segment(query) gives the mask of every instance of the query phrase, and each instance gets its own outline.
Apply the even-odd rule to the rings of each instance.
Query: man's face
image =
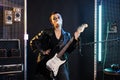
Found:
[[[53,26],[57,28],[62,25],[62,18],[60,14],[58,12],[57,14],[53,14],[51,17],[51,23]]]

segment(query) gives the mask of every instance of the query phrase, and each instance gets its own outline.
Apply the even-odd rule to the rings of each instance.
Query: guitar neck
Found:
[[[65,52],[70,45],[73,41],[74,37],[73,36],[63,48],[57,55],[58,58],[60,58]],[[88,25],[86,24],[81,25],[79,28],[78,26],[77,32],[80,33],[84,31],[84,29],[88,27]]]
[[[73,41],[74,37],[73,36],[63,48],[57,55],[58,58],[60,58],[65,52],[70,45]]]

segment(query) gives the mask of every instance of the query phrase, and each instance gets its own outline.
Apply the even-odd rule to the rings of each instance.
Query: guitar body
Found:
[[[66,60],[61,60],[61,59],[57,57],[57,52],[54,57],[47,61],[46,65],[48,68],[49,69],[52,71],[53,71],[53,75],[56,76],[58,72],[60,66],[64,63],[65,63]]]
[[[40,75],[41,74],[49,78],[49,77],[53,77],[57,76],[58,70],[59,72],[59,67],[67,61],[65,60],[61,60],[61,59],[57,57],[57,53],[53,56],[55,57],[50,58],[47,56],[45,56],[45,58],[41,60],[38,64],[38,69],[37,69],[39,73],[40,71]]]

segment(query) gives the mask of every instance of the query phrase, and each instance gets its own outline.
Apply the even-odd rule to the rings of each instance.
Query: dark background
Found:
[[[74,50],[70,55],[68,60],[69,64],[70,76],[70,80],[95,80],[93,79],[100,80],[113,80],[113,77],[115,80],[119,80],[120,78],[119,76],[107,75],[102,72],[106,68],[110,68],[112,64],[120,64],[120,27],[119,29],[120,23],[120,0],[82,0],[84,1],[78,0],[34,0],[36,1],[31,0],[27,0],[27,31],[29,36],[28,43],[27,47],[24,43],[24,27],[25,29],[24,20],[24,0],[0,0],[0,41],[5,40],[6,40],[11,43],[11,44],[16,45],[16,41],[15,42],[15,44],[10,41],[18,40],[20,41],[20,51],[21,56],[15,57],[0,57],[0,64],[2,65],[7,64],[14,64],[12,63],[19,64],[23,64],[24,68],[25,61],[24,63],[26,55],[27,55],[27,74],[28,76],[24,76],[25,68],[19,75],[18,73],[14,73],[14,75],[8,74],[7,73],[4,75],[0,75],[0,80],[25,80],[22,78],[27,77],[28,79],[29,80],[33,80],[36,67],[36,62],[37,54],[33,54],[30,48],[29,43],[33,36],[34,36],[38,33],[43,29],[47,28],[50,26],[49,19],[50,13],[53,11],[57,11],[61,13],[63,18],[63,27],[64,29],[72,34],[74,33],[77,27],[84,23],[86,23],[90,26],[81,34],[81,42],[80,40],[81,46],[81,52],[78,51],[79,49]],[[94,42],[94,34],[98,34],[99,31],[98,26],[99,20],[98,17],[100,15],[98,12],[98,7],[101,3],[102,5],[102,17],[101,15],[102,21],[102,51],[102,61],[99,62],[98,59],[99,57],[97,51],[95,54],[94,50],[97,50],[94,48],[94,44],[98,44],[100,42]],[[12,16],[13,19],[14,19],[16,15],[15,16],[14,8],[21,8],[21,12],[17,12],[21,14],[21,16],[17,16],[22,20],[17,22],[11,19],[10,21],[14,22],[11,24],[6,24],[4,23],[8,20],[7,16]],[[5,14],[5,10],[9,10],[13,12],[12,14]],[[24,48],[28,48],[27,49],[27,54],[25,53],[24,52],[26,49],[24,51]],[[96,1],[97,6],[97,10],[96,8],[94,3],[96,3],[93,1]],[[116,31],[113,30],[114,27],[118,27]],[[3,46],[8,47],[7,43]],[[95,14],[94,13],[96,9],[97,13]],[[2,46],[3,42],[1,42],[0,45]],[[14,46],[9,45],[10,48]],[[96,19],[93,17],[96,15]],[[12,70],[6,70],[9,72]],[[94,73],[98,73],[95,76]],[[94,63],[95,59],[97,61]],[[95,23],[97,26],[94,26]],[[96,22],[94,21],[97,20]]]
[[[72,35],[78,26],[79,26],[84,23],[86,23],[90,26],[81,34],[81,43],[84,43],[93,42],[94,38],[94,4],[94,0],[82,0],[84,1],[78,0],[38,0],[32,1],[34,0],[28,0],[28,30],[29,38],[28,45],[31,38],[43,29],[48,27],[49,25],[50,27],[49,19],[50,13],[53,11],[57,11],[61,13],[63,18],[63,28],[67,31],[69,31]],[[77,48],[69,57],[69,61],[70,76],[70,80],[93,80],[94,70],[94,60],[93,45],[83,45],[81,46],[82,50],[80,54]],[[36,65],[36,61],[37,55],[32,53],[29,46],[28,47],[28,80],[33,80],[33,76],[35,71]],[[83,56],[80,55],[82,54]]]

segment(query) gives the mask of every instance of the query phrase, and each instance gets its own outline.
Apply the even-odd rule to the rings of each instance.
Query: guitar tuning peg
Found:
[[[83,25],[86,29],[88,26],[88,24],[83,24]]]

